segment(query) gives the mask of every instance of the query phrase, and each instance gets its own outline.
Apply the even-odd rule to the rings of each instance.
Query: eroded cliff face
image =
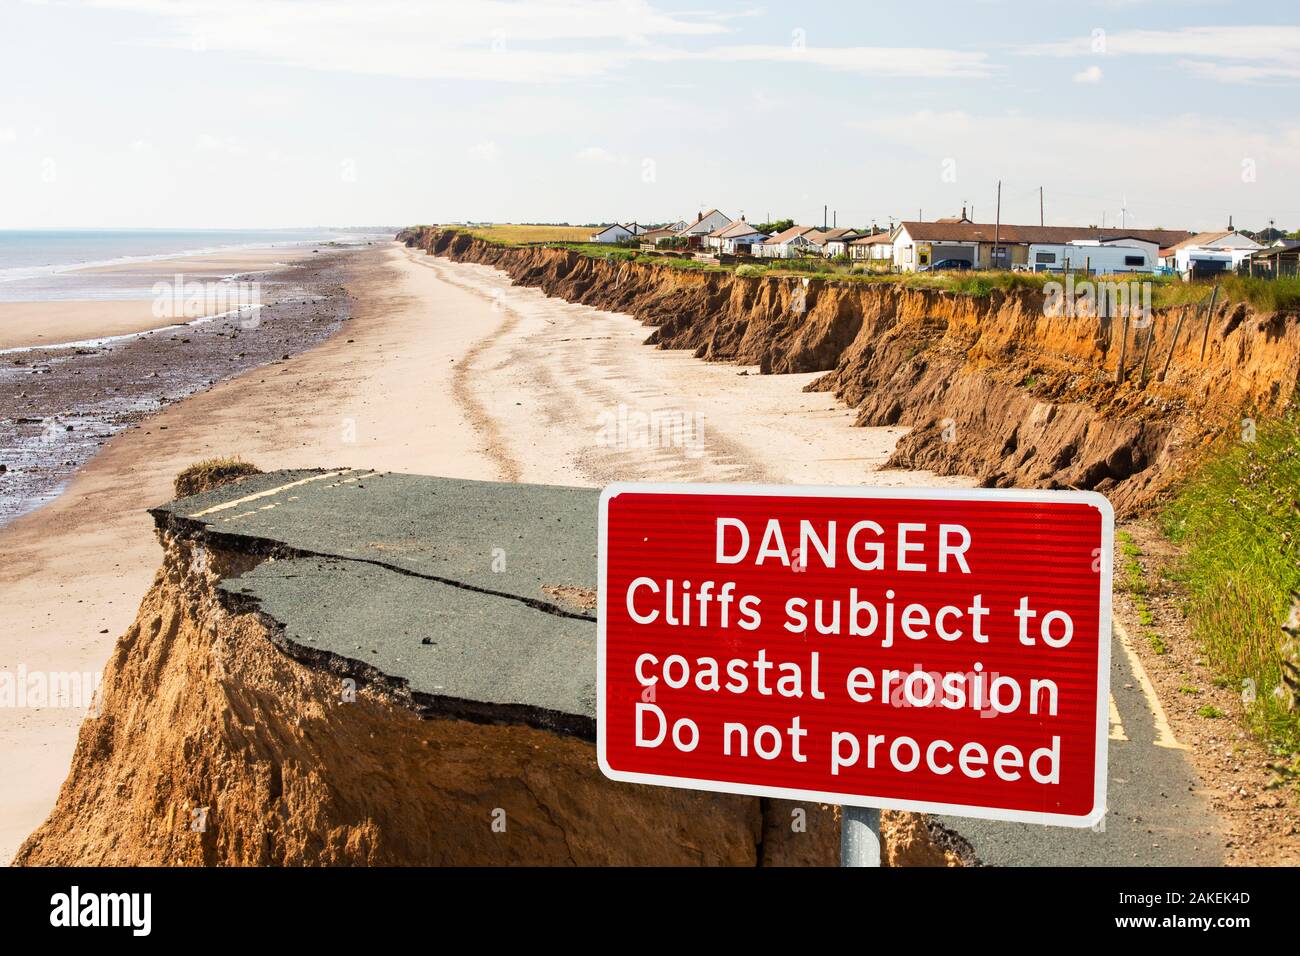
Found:
[[[834,807],[616,783],[600,774],[592,741],[522,725],[420,717],[399,683],[359,680],[354,696],[344,693],[339,669],[296,646],[265,614],[237,609],[217,583],[273,558],[230,550],[163,530],[164,562],[130,629],[120,638],[105,672],[97,712],[83,723],[70,773],[51,816],[20,848],[15,865],[833,865],[838,859],[838,817]],[[969,847],[913,814],[889,814],[883,832],[892,865],[960,865],[969,859]]]
[[[1250,417],[1273,415],[1291,403],[1300,371],[1300,314],[1259,314],[1240,304],[1222,305],[1207,319],[1192,307],[1156,310],[1151,329],[1129,327],[1125,344],[1123,321],[1082,314],[1048,315],[1042,294],[1029,291],[973,296],[905,288],[893,283],[834,282],[676,269],[662,264],[600,260],[564,248],[499,246],[456,231],[425,228],[404,231],[398,238],[431,254],[496,266],[520,284],[596,308],[627,313],[654,327],[646,342],[666,348],[689,349],[700,358],[759,366],[764,373],[825,371],[810,388],[828,391],[858,410],[859,425],[910,425],[889,464],[976,476],[985,485],[1102,490],[1122,514],[1139,508],[1164,490],[1199,449]],[[1121,352],[1125,353],[1126,381],[1115,382]]]

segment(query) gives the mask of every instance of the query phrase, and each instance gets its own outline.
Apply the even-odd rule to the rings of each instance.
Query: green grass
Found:
[[[1254,690],[1253,703],[1246,694],[1247,719],[1251,730],[1281,755],[1300,753],[1300,713],[1288,712],[1273,690],[1281,684],[1280,645],[1293,590],[1300,585],[1300,413],[1293,412],[1284,418],[1258,426],[1254,442],[1225,442],[1196,472],[1164,510],[1161,517],[1166,533],[1185,548],[1177,573],[1189,593],[1188,612],[1193,631],[1210,664],[1230,686]]]
[[[1285,277],[1275,280],[1256,277],[1229,275],[1218,280],[1220,290],[1217,304],[1244,302],[1261,312],[1283,311],[1300,309],[1300,277]],[[1178,276],[1160,276],[1152,280],[1155,284],[1152,298],[1154,307],[1200,304],[1208,300],[1212,293],[1214,281],[1183,282]]]
[[[590,257],[620,261],[666,262],[674,267],[710,271],[744,270],[742,276],[797,276],[829,281],[897,284],[905,288],[938,291],[985,297],[997,290],[1010,293],[1024,291],[1041,293],[1046,283],[1065,281],[1059,274],[984,270],[929,273],[878,273],[862,262],[828,260],[817,257],[761,261],[727,266],[699,262],[687,255],[672,258],[639,255],[637,250],[584,241],[597,229],[591,227],[501,224],[460,230],[503,246],[543,242],[568,248]],[[1246,302],[1261,312],[1300,310],[1300,276],[1275,280],[1228,275],[1220,279],[1219,303]],[[1153,282],[1153,307],[1201,304],[1211,296],[1211,282],[1186,283],[1176,276],[1155,276],[1143,274],[1121,274],[1106,276],[1077,275],[1075,281]]]
[[[1148,587],[1144,568],[1139,560],[1142,554],[1140,547],[1135,543],[1129,533],[1121,530],[1116,534],[1120,542],[1121,560],[1121,585],[1128,593],[1138,615],[1139,622],[1144,629],[1142,633],[1149,643],[1154,653],[1161,655],[1168,653],[1168,647],[1162,636],[1154,628],[1154,616],[1147,601]]]
[[[598,227],[515,224],[497,224],[463,230],[489,241],[507,245],[515,245],[539,242],[584,242],[594,233],[599,231]]]

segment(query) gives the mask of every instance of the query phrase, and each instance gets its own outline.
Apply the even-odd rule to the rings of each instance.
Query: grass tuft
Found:
[[[233,482],[242,477],[262,473],[258,467],[235,456],[206,459],[188,466],[177,475],[174,481],[175,498],[184,498],[203,493]]]

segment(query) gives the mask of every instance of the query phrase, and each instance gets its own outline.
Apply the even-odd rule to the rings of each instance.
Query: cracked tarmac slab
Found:
[[[257,611],[275,627],[280,647],[292,656],[361,681],[379,681],[408,699],[419,711],[474,720],[518,722],[595,740],[595,613],[562,596],[595,591],[597,492],[590,489],[480,482],[345,469],[266,473],[151,510],[160,528],[234,552],[268,559],[220,584],[223,601],[235,611]]]
[[[235,549],[267,554],[320,555],[374,563],[399,571],[508,597],[594,620],[594,614],[582,612],[545,589],[560,587],[592,590],[596,588],[598,491],[593,489],[473,481],[349,469],[270,472],[151,510],[160,527],[205,535]]]

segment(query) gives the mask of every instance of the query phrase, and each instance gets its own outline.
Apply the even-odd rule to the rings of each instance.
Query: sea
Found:
[[[262,230],[0,230],[0,302],[148,300],[159,277],[185,272],[185,256],[302,246],[328,255],[306,257],[304,266],[258,278],[261,303],[253,314],[243,309],[177,323],[161,317],[157,329],[87,340],[0,349],[0,527],[58,496],[76,471],[119,431],[142,424],[153,413],[219,381],[310,348],[334,332],[348,316],[348,298],[339,291],[336,262],[367,246],[393,239],[393,231],[317,229]],[[153,262],[159,266],[100,272],[90,267]]]
[[[345,244],[393,234],[317,227],[273,230],[230,230],[168,229],[0,230],[0,303],[66,299],[89,300],[134,299],[148,296],[156,277],[126,273],[108,274],[79,272],[85,268],[238,250],[313,245],[327,242]]]

